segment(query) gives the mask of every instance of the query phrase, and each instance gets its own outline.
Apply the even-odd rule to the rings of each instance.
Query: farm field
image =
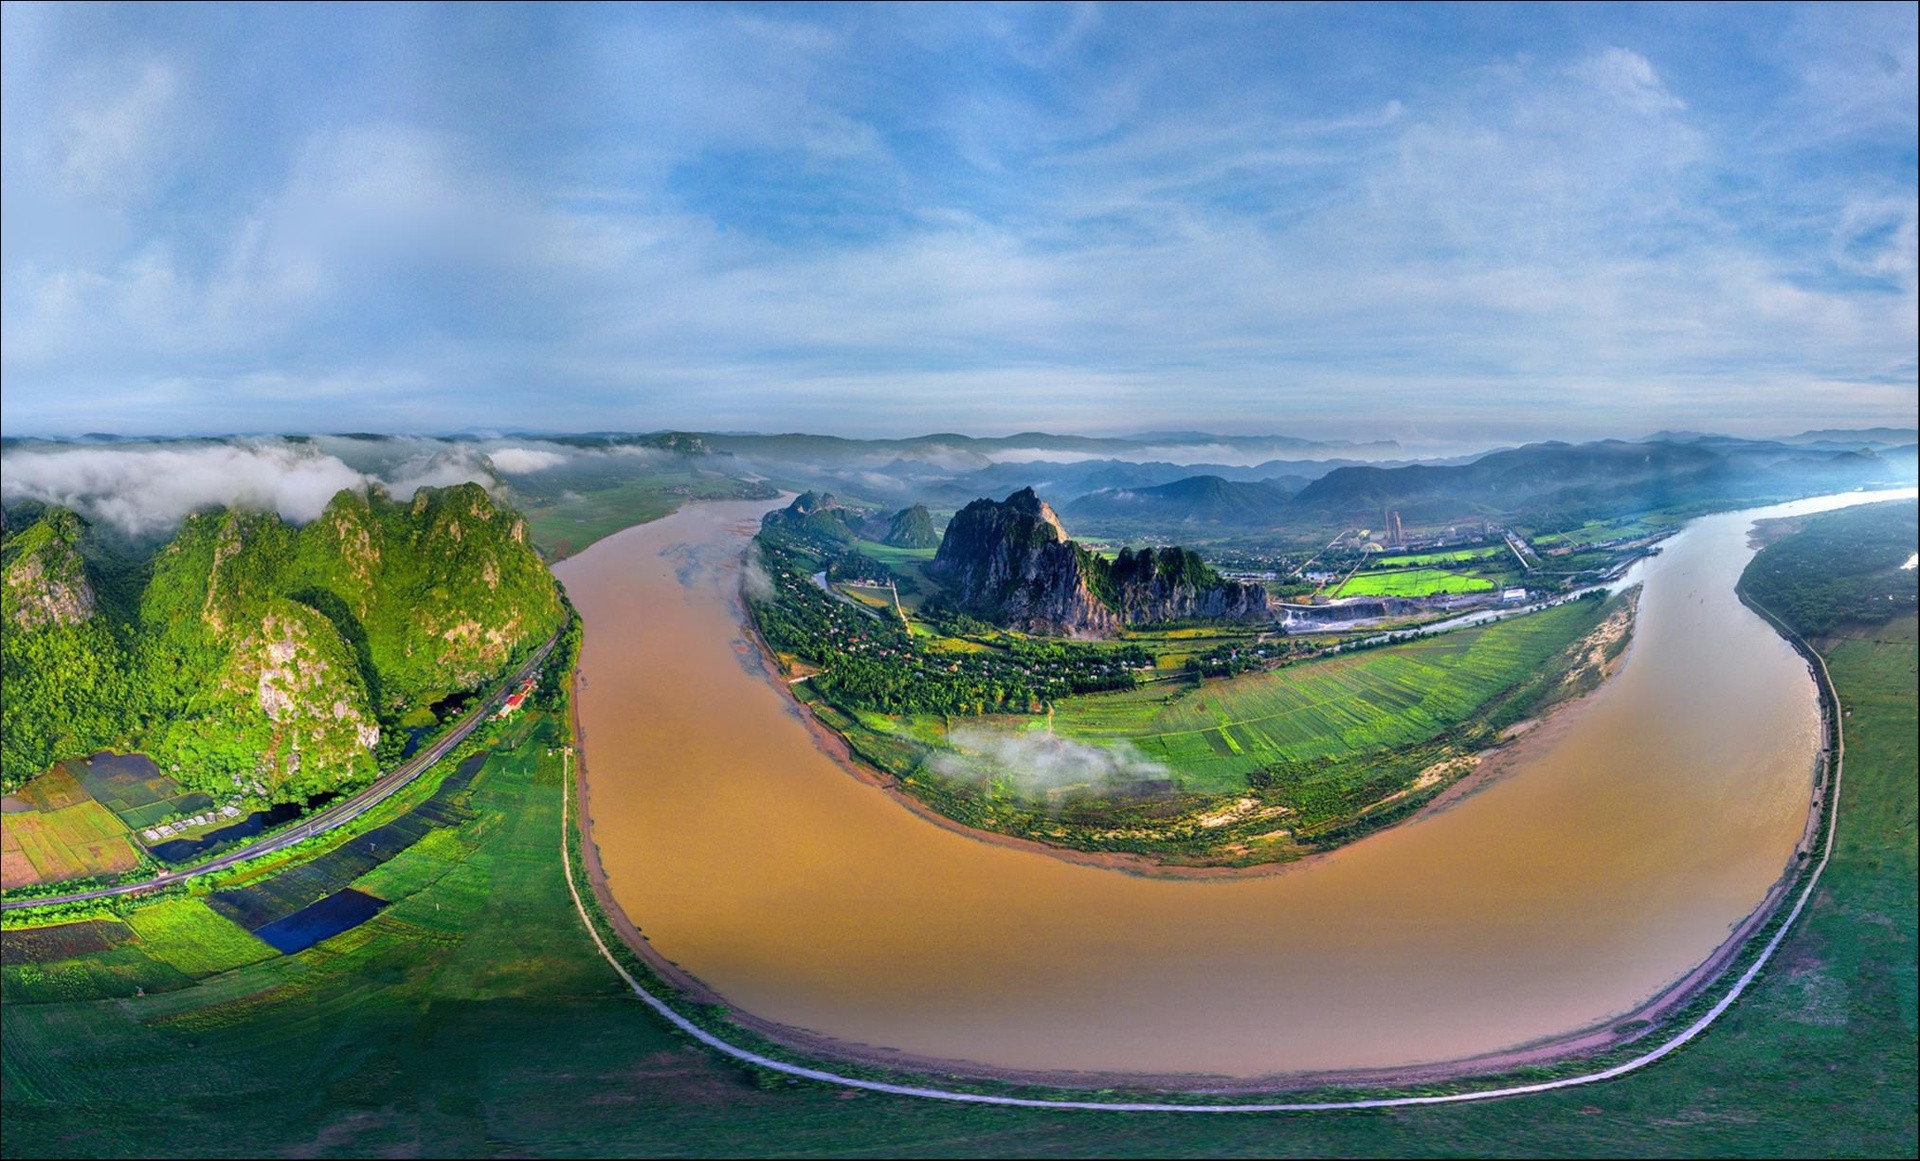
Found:
[[[1489,545],[1456,550],[1439,550],[1427,552],[1394,554],[1376,557],[1368,565],[1372,568],[1394,568],[1438,564],[1451,564],[1494,557],[1503,557],[1509,550],[1503,545]]]
[[[1575,601],[1541,612],[1441,636],[1202,683],[1146,684],[1132,690],[1070,697],[1055,704],[1050,728],[1061,737],[1107,745],[1124,742],[1169,768],[1179,791],[1198,794],[1242,792],[1249,774],[1280,764],[1326,764],[1321,776],[1338,779],[1337,763],[1429,740],[1471,718],[1542,671],[1555,656],[1593,629],[1603,615],[1601,601]],[[869,733],[892,736],[924,746],[944,745],[948,721],[933,715],[897,718],[862,713],[857,724]],[[952,721],[1012,732],[1045,729],[1048,720],[1028,715],[991,715]]]
[[[418,878],[418,890],[356,930],[298,955],[267,960],[172,991],[115,1002],[19,1003],[7,988],[1,1044],[9,1156],[341,1152],[484,1155],[1116,1155],[1826,1155],[1911,1155],[1916,1147],[1913,959],[1915,954],[1913,805],[1914,621],[1910,618],[1830,652],[1848,719],[1848,765],[1836,858],[1807,917],[1748,995],[1701,1041],[1649,1070],[1603,1085],[1492,1103],[1350,1114],[1195,1117],[974,1108],[804,1084],[764,1083],[672,1034],[626,993],[578,926],[559,866],[559,762],[537,747],[497,758],[474,786],[474,818],[448,833],[472,848],[452,863],[422,841],[381,869]],[[127,1068],[143,1069],[166,1083],[127,1086]]]
[[[171,816],[194,814],[212,808],[215,804],[212,797],[202,792],[186,791],[143,754],[98,753],[63,765],[72,768],[85,792],[119,817],[129,830],[137,831]]]
[[[1481,706],[1530,677],[1599,622],[1602,602],[1580,601],[1479,628],[1184,688],[1171,697],[1151,686],[1115,695],[1091,695],[1064,700],[1056,709],[1053,728],[1064,736],[1102,742],[1125,740],[1190,779],[1195,790],[1237,790],[1248,772],[1279,761],[1302,763],[1363,753],[1427,739],[1472,716]]]
[[[862,554],[905,574],[912,575],[916,573],[920,564],[930,561],[934,558],[937,548],[906,548],[893,546],[878,542],[861,539],[855,541],[851,547]]]
[[[1602,521],[1588,521],[1572,529],[1530,536],[1529,541],[1538,548],[1565,544],[1581,545],[1614,540],[1635,539],[1671,529],[1675,523],[1675,517],[1658,514],[1645,514],[1638,516],[1628,516]]]
[[[0,885],[10,888],[88,876],[119,873],[137,867],[141,859],[123,822],[100,803],[84,797],[53,810],[10,811],[0,816]]]
[[[1333,595],[1337,597],[1375,596],[1392,597],[1418,597],[1446,593],[1465,593],[1489,591],[1495,587],[1493,581],[1482,577],[1434,568],[1412,568],[1392,571],[1362,571],[1347,579]]]

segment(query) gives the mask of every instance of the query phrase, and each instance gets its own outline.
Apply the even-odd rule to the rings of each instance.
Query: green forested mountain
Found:
[[[925,505],[916,504],[895,512],[887,521],[886,530],[880,538],[882,542],[890,546],[915,549],[937,547],[940,541],[940,533],[935,529],[930,512]]]
[[[53,509],[6,542],[5,781],[13,786],[54,761],[109,743],[142,748],[183,783],[216,791],[242,786],[278,800],[304,797],[370,775],[384,728],[391,749],[401,717],[491,679],[558,627],[563,615],[554,581],[526,542],[525,524],[517,514],[497,508],[482,488],[469,484],[441,490],[424,489],[405,505],[378,493],[341,492],[317,520],[297,530],[273,515],[220,510],[194,514],[153,558],[136,607],[119,619],[97,611],[81,546],[83,526],[71,513]]]
[[[5,726],[0,731],[0,768],[8,790],[61,755],[85,752],[124,733],[131,723],[125,658],[120,641],[99,610],[94,586],[89,580],[78,547],[85,527],[72,513],[55,509],[4,542],[4,587],[0,595],[0,709]]]

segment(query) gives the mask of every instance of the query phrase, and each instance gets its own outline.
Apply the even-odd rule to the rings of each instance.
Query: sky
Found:
[[[5,6],[0,11],[0,421],[7,434],[533,430],[806,430],[850,435],[1187,430],[1404,440],[1629,436],[1669,427],[1751,434],[1914,422],[1920,338],[1916,330],[1916,6],[658,6]]]

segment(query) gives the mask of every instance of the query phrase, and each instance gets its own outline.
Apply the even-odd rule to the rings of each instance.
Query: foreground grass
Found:
[[[1605,1085],[1484,1105],[1362,1114],[1210,1117],[1046,1112],[968,1107],[761,1082],[675,1037],[626,994],[577,923],[559,865],[560,759],[550,756],[551,723],[491,760],[473,786],[473,818],[381,866],[380,893],[399,901],[363,926],[300,954],[239,967],[161,995],[84,1002],[4,1004],[0,1042],[8,1156],[334,1154],[1195,1155],[1912,1155],[1920,1138],[1915,1125],[1915,620],[1911,617],[1829,648],[1833,675],[1847,711],[1848,757],[1836,853],[1806,919],[1753,990],[1704,1040],[1646,1072]],[[182,910],[149,924],[156,932],[205,921]]]

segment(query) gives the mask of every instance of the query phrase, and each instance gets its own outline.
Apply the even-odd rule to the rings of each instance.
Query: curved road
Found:
[[[77,893],[0,901],[0,911],[92,900],[149,891],[232,866],[249,859],[278,851],[353,821],[411,782],[459,744],[506,699],[518,683],[537,671],[558,641],[557,633],[538,648],[522,666],[510,675],[481,703],[438,740],[361,791],[291,827],[203,863],[162,873],[153,879]]]

